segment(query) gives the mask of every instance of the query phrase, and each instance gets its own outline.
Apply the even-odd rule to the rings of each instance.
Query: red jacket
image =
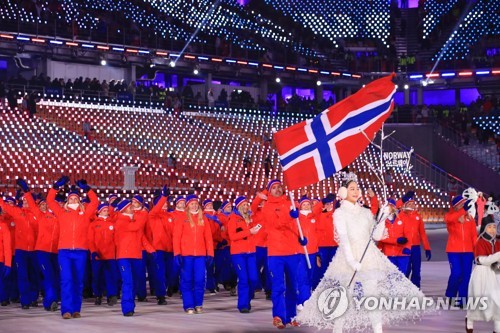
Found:
[[[318,219],[317,215],[312,212],[307,215],[307,216],[303,214],[299,214],[299,219],[304,237],[306,237],[308,241],[306,247],[309,254],[314,254],[318,252],[318,238],[317,227],[319,223],[319,219]],[[304,250],[302,246],[297,241],[298,245],[298,252],[304,254]]]
[[[270,195],[262,210],[265,225],[268,232],[268,256],[283,256],[298,254],[298,232],[296,222],[289,215],[291,208],[290,202],[285,195],[277,198]]]
[[[258,196],[253,201],[251,205],[251,210],[253,213],[252,218],[254,222],[254,225],[260,224],[262,226],[258,232],[258,233],[254,235],[254,240],[256,247],[262,247],[267,248],[267,237],[268,235],[261,207],[258,207],[262,201]]]
[[[146,228],[147,239],[150,241],[153,247],[157,250],[168,252],[173,252],[173,231],[174,221],[172,215],[161,209],[167,200],[167,198],[162,196],[150,212]]]
[[[445,216],[445,221],[449,235],[446,248],[446,252],[460,253],[465,252],[472,252],[477,239],[477,232],[475,220],[471,217],[462,209],[456,211],[451,207],[449,211]]]
[[[373,197],[369,198],[370,202],[370,209],[373,215],[376,215],[378,211],[379,207],[379,201],[377,196],[375,194]]]
[[[7,223],[3,222],[0,222],[0,263],[4,263],[5,266],[11,267],[12,263],[12,254],[11,237],[9,228]]]
[[[90,253],[97,252],[100,260],[112,260],[116,258],[116,247],[114,239],[114,236],[116,232],[115,223],[114,219],[108,216],[106,219],[98,217],[90,224],[88,233],[89,247]]]
[[[173,242],[174,248],[174,255],[191,256],[214,256],[213,240],[212,238],[210,225],[206,217],[203,217],[203,225],[198,225],[198,214],[192,214],[192,219],[195,226],[191,226],[188,217],[187,212],[184,212],[184,216],[183,219],[178,219],[174,226]]]
[[[88,232],[91,219],[96,213],[99,202],[97,197],[93,190],[88,191],[88,196],[91,202],[82,213],[80,210],[65,209],[59,206],[55,199],[57,191],[53,189],[50,189],[47,196],[47,202],[48,206],[54,213],[59,221],[60,232],[58,249],[77,249],[88,250]]]
[[[334,238],[334,227],[333,214],[335,210],[324,212],[322,212],[322,204],[318,203],[313,209],[313,213],[317,219],[317,223],[316,230],[318,237],[318,247],[337,247],[338,245]]]
[[[403,248],[411,249],[411,242],[410,238],[411,228],[404,220],[397,216],[395,220],[392,223],[388,218],[385,222],[385,225],[388,237],[379,241],[378,246],[381,250],[386,256],[407,256],[407,254],[403,254]],[[409,241],[403,245],[397,243],[397,239],[401,237],[406,237]]]
[[[134,214],[132,219],[128,216],[119,213],[116,215],[115,230],[115,235],[114,239],[116,247],[116,259],[142,259],[142,250],[144,249],[149,253],[155,252],[154,248],[147,239],[144,232],[147,218],[147,214]]]
[[[29,208],[33,214],[38,223],[38,234],[36,243],[35,250],[47,252],[52,253],[57,253],[57,250],[59,238],[59,224],[57,219],[55,215],[47,210],[44,214],[39,208],[31,195],[25,195],[29,205]]]
[[[1,215],[0,213],[0,223],[4,223],[9,230],[10,234],[11,252],[13,256],[15,252],[15,222],[14,222],[12,217],[4,212],[3,211]]]
[[[213,248],[216,249],[218,244],[219,243],[223,241],[222,235],[221,226],[215,221],[207,217],[211,230],[212,237],[213,241]],[[204,211],[204,215],[217,216],[217,212],[215,211]]]
[[[221,237],[222,239],[227,241],[228,245],[220,247],[220,249],[222,249],[228,246],[230,246],[230,241],[228,233],[228,225],[230,213],[226,215],[227,214],[222,213],[218,213],[217,216],[222,225],[220,228]]]
[[[411,211],[407,212],[403,211],[399,214],[399,218],[403,220],[403,222],[409,226],[409,230],[408,243],[409,246],[420,246],[422,242],[425,250],[431,250],[429,242],[426,233],[423,220],[417,211]]]
[[[233,212],[229,217],[228,230],[228,234],[231,241],[230,253],[233,254],[251,253],[255,253],[256,249],[254,239],[254,235],[250,234],[250,229],[256,224],[252,222],[247,224],[243,217]]]
[[[34,217],[33,213],[27,208],[20,208],[16,206],[11,206],[7,204],[0,197],[0,206],[4,211],[6,213],[11,216],[15,225],[15,250],[34,251],[35,249],[36,241],[38,232],[38,228],[37,221]]]

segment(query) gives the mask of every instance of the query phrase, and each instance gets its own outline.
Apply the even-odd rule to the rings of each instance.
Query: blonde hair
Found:
[[[203,226],[204,224],[203,213],[201,209],[199,209],[198,212],[198,224],[199,226]],[[191,227],[194,227],[195,225],[195,224],[192,217],[193,214],[188,210],[187,215],[188,215],[188,219]]]
[[[249,215],[248,211],[245,213],[242,212],[241,207],[241,205],[238,209],[238,211],[243,218],[247,224],[251,223],[252,221],[250,214]]]

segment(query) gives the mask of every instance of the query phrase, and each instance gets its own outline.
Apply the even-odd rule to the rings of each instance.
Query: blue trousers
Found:
[[[457,293],[460,298],[468,296],[468,287],[473,265],[474,259],[474,255],[472,252],[458,253],[453,253],[448,253],[448,258],[450,265],[451,273],[449,278],[447,287],[445,295],[448,297],[457,297]]]
[[[408,267],[410,259],[410,256],[387,256],[388,260],[392,262],[398,269],[400,271],[404,274],[406,275],[407,271],[408,271]]]
[[[183,256],[180,274],[181,281],[180,285],[180,289],[182,293],[183,305],[184,310],[193,309],[198,306],[202,306],[205,286],[206,264],[206,256]]]
[[[63,249],[58,251],[58,259],[60,268],[61,288],[61,314],[70,313],[81,312],[83,287],[84,287],[84,279],[87,262],[88,251],[84,250],[71,250]]]
[[[219,259],[217,263],[215,263],[216,267],[216,279],[218,283],[225,284],[229,284],[232,286],[236,286],[237,275],[231,260],[230,247],[227,246],[219,251]]]
[[[114,259],[110,260],[92,260],[92,288],[93,292],[96,297],[103,297],[104,288],[106,291],[106,296],[109,298],[118,295],[118,270],[117,261]]]
[[[156,251],[157,255],[155,261],[156,272],[155,273],[155,295],[158,297],[165,297],[167,288],[167,273],[166,273],[168,265],[167,258],[167,252],[159,250]]]
[[[313,278],[315,275],[315,271],[317,270],[316,259],[317,253],[312,253],[314,254],[309,254],[309,258],[311,265],[311,269],[308,268],[306,259],[304,254],[299,255],[299,261],[297,271],[297,281],[298,287],[297,304],[302,304],[310,298],[312,289],[313,282]]]
[[[175,264],[174,259],[173,252],[165,252],[166,260],[166,273],[168,285],[168,288],[178,288],[179,284],[179,277],[180,267],[179,267]]]
[[[411,247],[410,261],[407,270],[406,275],[409,279],[410,278],[413,284],[419,288],[420,288],[421,278],[421,249],[420,245],[415,245]],[[410,277],[411,274],[411,278]]]
[[[146,250],[142,250],[142,259],[138,269],[142,270],[140,275],[138,273],[134,281],[135,285],[135,290],[137,297],[142,298],[146,298],[147,294],[147,280],[146,275],[147,269],[151,263],[150,257]],[[154,264],[148,272],[148,277],[151,278],[150,283],[150,289],[152,286],[154,290],[154,279],[152,279],[154,268]]]
[[[4,279],[4,290],[6,299],[0,299],[0,301],[8,301],[6,300],[15,301],[19,301],[20,296],[19,292],[18,283],[16,259],[15,256],[12,256],[12,263],[10,275],[5,278]]]
[[[35,250],[34,251],[15,250],[16,263],[19,289],[20,293],[20,301],[22,306],[28,305],[38,299],[40,280],[40,273]]]
[[[265,292],[271,292],[271,278],[269,273],[268,264],[267,251],[267,247],[256,247],[256,255],[257,271],[259,274],[260,280],[259,278],[258,284],[256,289],[260,289],[264,288]]]
[[[43,276],[43,287],[45,295],[43,299],[43,306],[48,309],[53,302],[57,302],[60,298],[60,276],[59,271],[58,256],[57,254],[43,251],[37,251],[36,253],[38,260],[39,266]]]
[[[256,258],[256,253],[245,253],[243,254],[232,254],[232,261],[237,273],[238,278],[238,282],[237,286],[238,290],[238,302],[237,306],[239,310],[246,309],[250,310],[251,308],[250,302],[259,280],[257,269]]]
[[[215,290],[217,285],[215,275],[215,259],[211,261],[210,265],[207,265],[206,268],[207,272],[206,277],[206,289],[209,290]]]
[[[273,317],[278,316],[285,324],[290,323],[292,318],[296,316],[297,294],[297,271],[300,255],[296,254],[297,255],[279,256],[268,256],[268,265],[272,280],[272,301],[273,305],[272,312]]]
[[[319,247],[319,249],[318,253],[320,257],[321,261],[321,267],[318,267],[315,271],[315,275],[313,278],[313,286],[312,284],[313,289],[315,289],[324,275],[330,263],[335,255],[338,248],[338,246],[334,246],[330,247]],[[314,259],[314,264],[316,261],[316,259]],[[313,265],[313,261],[311,261],[312,266]]]
[[[4,263],[0,261],[0,302],[8,301],[9,299],[8,293],[6,288],[7,280],[12,272],[6,277],[4,275]]]
[[[137,287],[137,280],[142,278],[144,275],[144,265],[142,259],[117,259],[117,261],[122,279],[122,292],[121,303],[122,313],[125,314],[130,312],[134,312],[135,308],[135,296],[137,293],[136,289]]]

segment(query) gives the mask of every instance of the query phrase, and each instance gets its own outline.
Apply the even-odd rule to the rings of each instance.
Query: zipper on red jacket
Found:
[[[72,244],[73,246],[72,247],[74,251],[75,247],[75,226],[74,219],[72,219],[72,228],[73,226],[72,230],[73,228],[72,239]]]
[[[463,222],[465,223],[462,223],[461,228],[462,226],[462,241],[463,251],[461,252],[465,252],[465,247],[464,240],[465,242],[464,228],[464,224],[467,222]]]
[[[194,249],[194,253],[195,257],[197,254],[197,250],[196,252],[197,246],[197,229],[198,225],[196,223],[195,225],[195,236]],[[191,217],[192,219],[192,216]]]

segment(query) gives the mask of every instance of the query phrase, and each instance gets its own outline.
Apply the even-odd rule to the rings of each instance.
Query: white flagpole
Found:
[[[310,269],[312,268],[308,254],[307,247],[304,245],[303,247],[306,260],[308,268]],[[297,218],[296,217],[297,228],[298,226],[299,236],[302,241],[304,238],[302,230],[299,219]],[[291,201],[291,210],[297,209],[295,208],[293,194],[290,190],[289,192],[289,196]]]

